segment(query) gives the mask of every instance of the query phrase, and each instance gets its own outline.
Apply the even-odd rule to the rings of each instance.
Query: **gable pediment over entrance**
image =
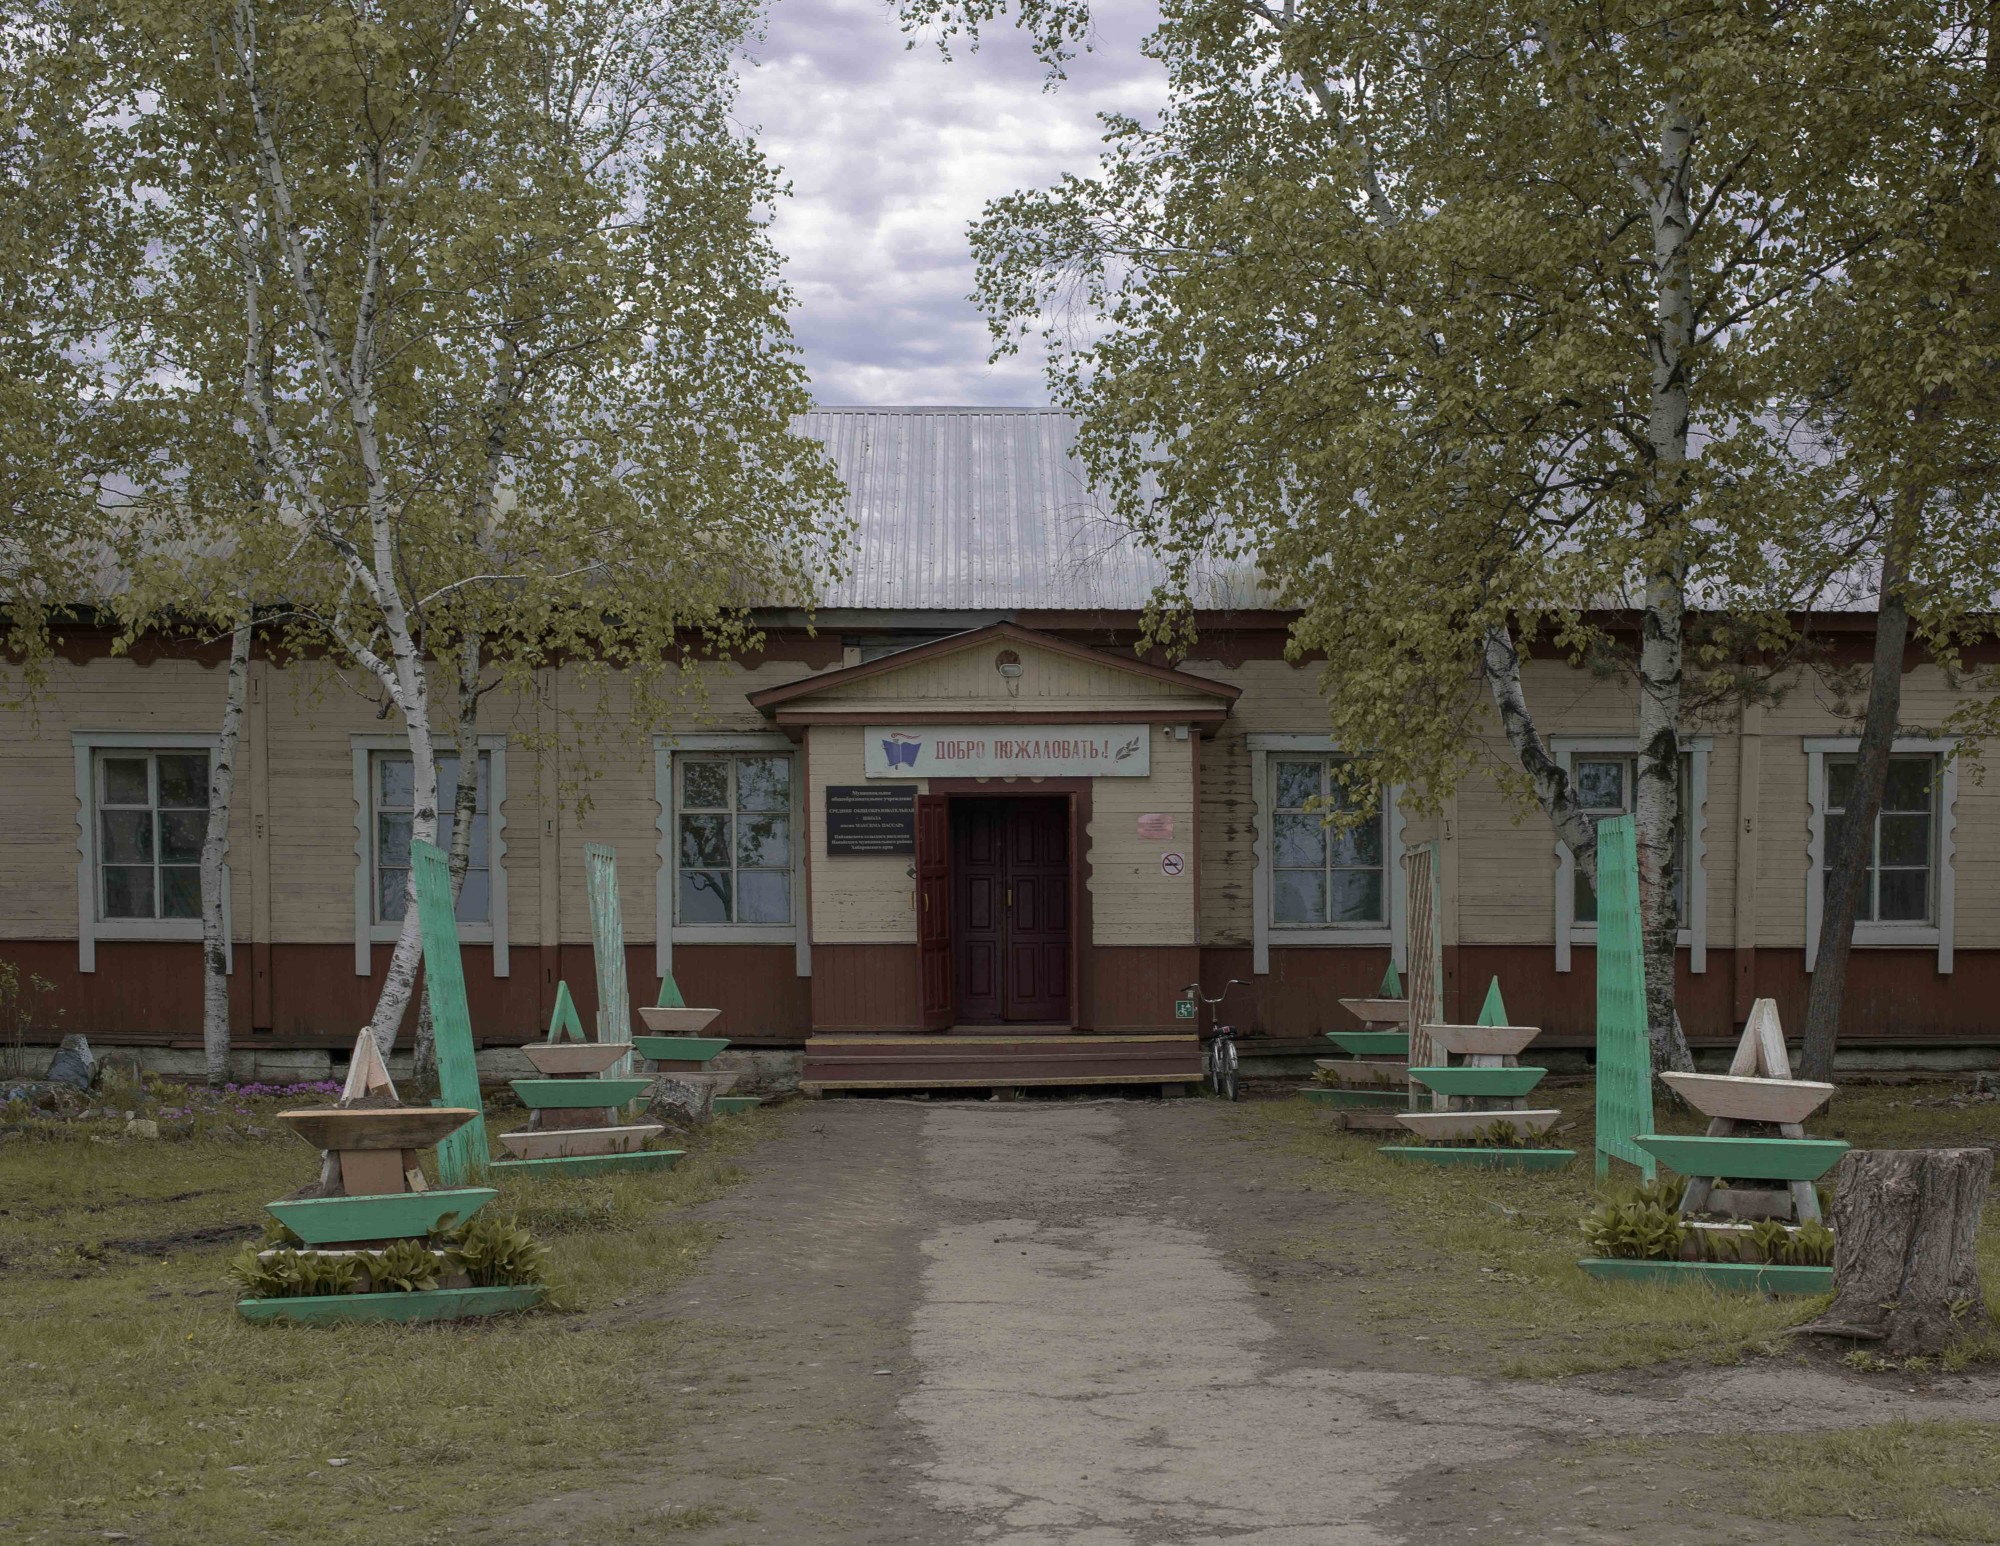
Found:
[[[1057,722],[1070,718],[1139,720],[1213,726],[1225,718],[1240,690],[1232,685],[1087,646],[1004,622],[749,695],[749,702],[779,724],[854,723],[891,719],[903,722],[1006,716]]]

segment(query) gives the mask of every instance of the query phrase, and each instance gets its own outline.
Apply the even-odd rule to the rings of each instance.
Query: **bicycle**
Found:
[[[1235,1042],[1235,1027],[1216,1021],[1202,1038],[1204,1081],[1210,1091],[1219,1097],[1234,1102],[1239,1098],[1238,1057]],[[1252,986],[1243,980],[1230,979],[1214,999],[1202,995],[1199,982],[1190,984],[1182,991],[1209,1007],[1212,1016],[1222,1003],[1230,988]]]

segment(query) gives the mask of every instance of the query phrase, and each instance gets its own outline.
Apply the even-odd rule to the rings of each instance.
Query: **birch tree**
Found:
[[[1875,7],[1687,7],[1665,0],[1427,5],[1195,0],[1166,8],[1147,48],[1166,68],[1170,100],[1156,125],[1112,118],[1098,173],[996,202],[972,232],[984,301],[1001,350],[1040,335],[1056,400],[1080,415],[1083,456],[1180,582],[1216,557],[1259,561],[1283,603],[1300,609],[1293,647],[1324,655],[1323,690],[1356,793],[1406,782],[1437,803],[1482,761],[1485,732],[1497,727],[1508,754],[1491,772],[1542,812],[1594,881],[1594,828],[1539,723],[1523,660],[1544,651],[1618,672],[1633,684],[1639,883],[1655,1065],[1690,1066],[1674,1007],[1683,733],[1750,644],[1778,644],[1817,550],[1807,465],[1771,424],[1785,387],[1764,330],[1809,299],[1872,235],[1833,192],[1850,145],[1888,131],[1852,114],[1851,64],[1877,43]],[[1020,16],[1046,54],[1081,39],[1075,7],[1030,5]],[[1189,593],[1169,587],[1154,610],[1155,636],[1184,644]],[[980,21],[948,0],[904,5],[912,24]]]
[[[749,639],[748,603],[801,598],[835,488],[821,452],[788,428],[806,400],[763,215],[776,190],[771,170],[730,125],[730,56],[756,14],[733,0],[534,6],[392,3],[328,12],[300,3],[226,0],[188,7],[132,0],[122,8],[154,95],[141,113],[154,200],[155,306],[135,341],[170,378],[233,383],[234,418],[269,482],[260,517],[301,539],[286,608],[306,618],[373,682],[401,723],[411,757],[413,837],[434,841],[440,817],[434,662],[456,661],[459,767],[474,767],[478,698],[558,657],[621,665],[642,682]],[[409,899],[372,1024],[385,1051],[402,1023],[421,954],[415,909]]]

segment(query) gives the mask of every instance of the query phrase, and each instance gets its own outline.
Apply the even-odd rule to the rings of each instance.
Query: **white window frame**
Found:
[[[1856,922],[1852,941],[1855,948],[1936,948],[1938,974],[1949,975],[1953,970],[1955,919],[1955,808],[1958,785],[1958,737],[1899,737],[1892,743],[1891,754],[1933,754],[1941,759],[1936,795],[1935,846],[1935,920],[1934,924]],[[1808,760],[1808,826],[1804,958],[1807,973],[1814,971],[1824,909],[1825,818],[1827,805],[1826,756],[1858,754],[1859,737],[1814,737],[1801,740]]]
[[[75,766],[78,836],[79,973],[95,973],[97,941],[201,941],[202,919],[104,919],[99,917],[97,862],[98,838],[96,765],[100,751],[207,751],[212,761],[220,753],[220,738],[215,732],[178,732],[72,731],[71,736]],[[225,849],[223,899],[226,969],[233,972],[233,883]]]
[[[408,739],[398,734],[350,734],[352,762],[356,862],[354,880],[353,922],[356,976],[372,976],[372,945],[396,941],[403,926],[395,922],[377,923],[374,918],[374,825],[372,759],[378,752],[410,753]],[[476,749],[488,756],[489,884],[489,921],[458,923],[459,942],[491,944],[494,977],[510,976],[506,847],[506,735],[479,735]],[[455,736],[434,736],[435,755],[455,754],[458,750]]]
[[[1308,733],[1256,732],[1248,736],[1256,830],[1253,842],[1253,975],[1269,975],[1271,946],[1296,947],[1389,946],[1399,971],[1407,968],[1407,883],[1401,860],[1405,819],[1401,808],[1402,786],[1390,785],[1383,789],[1381,814],[1384,825],[1384,891],[1388,925],[1334,925],[1316,929],[1274,928],[1272,921],[1272,800],[1270,789],[1272,755],[1341,755],[1342,749],[1330,736]]]
[[[1712,737],[1704,735],[1682,735],[1679,750],[1689,758],[1689,866],[1686,881],[1687,924],[1677,932],[1677,946],[1689,949],[1691,974],[1704,974],[1707,966],[1708,883],[1705,834],[1709,762],[1712,750]],[[1597,924],[1575,919],[1575,860],[1566,842],[1556,839],[1555,936],[1556,971],[1566,973],[1572,971],[1574,945],[1596,946],[1598,935]],[[1574,759],[1596,755],[1638,756],[1641,747],[1636,737],[1551,737],[1550,749],[1567,778],[1573,779]]]
[[[671,975],[673,944],[794,944],[796,976],[811,977],[810,929],[806,925],[808,904],[807,877],[810,831],[808,822],[807,761],[803,746],[782,732],[717,732],[655,737],[655,799],[658,806],[656,857],[656,974]],[[700,756],[730,753],[785,753],[792,761],[790,818],[792,842],[791,922],[784,924],[681,924],[675,921],[675,899],[678,882],[678,846],[675,833],[674,753]]]

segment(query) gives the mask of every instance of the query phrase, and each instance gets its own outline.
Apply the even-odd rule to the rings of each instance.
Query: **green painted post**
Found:
[[[1640,1134],[1653,1132],[1651,1055],[1647,1032],[1644,965],[1640,920],[1634,817],[1601,820],[1597,829],[1598,941],[1597,945],[1596,1174],[1607,1176],[1611,1157],[1637,1165],[1649,1181],[1656,1176],[1656,1160],[1634,1141]]]
[[[486,1180],[489,1154],[447,859],[436,845],[417,840],[412,843],[412,862],[423,949],[425,990],[430,1008],[442,1105],[469,1108],[482,1113],[440,1142],[437,1156],[441,1183],[446,1188],[466,1187]]]
[[[550,1043],[556,1043],[566,1038],[581,1042],[585,1040],[576,1008],[565,980],[559,982],[546,1040]]]
[[[1497,974],[1492,980],[1481,1010],[1475,1023],[1484,1026],[1505,1026],[1510,1024],[1502,996]]]
[[[1393,958],[1388,965],[1377,996],[1386,999],[1399,999],[1403,997],[1403,985]]]
[[[604,844],[587,843],[584,850],[598,992],[597,1040],[602,1043],[629,1043],[631,1039],[631,1014],[614,848]],[[622,1077],[630,1073],[631,1061],[629,1054],[604,1072],[604,1077]]]

